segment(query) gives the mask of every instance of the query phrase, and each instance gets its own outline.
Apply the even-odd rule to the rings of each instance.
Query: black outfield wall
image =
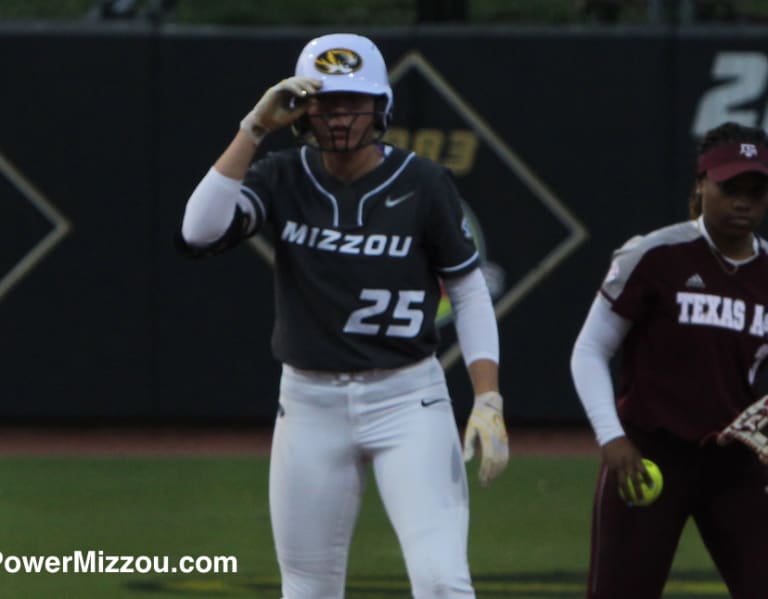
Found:
[[[0,41],[0,417],[5,421],[128,423],[269,423],[275,412],[279,366],[269,354],[273,296],[267,245],[248,244],[210,261],[189,262],[176,255],[171,241],[189,193],[233,135],[240,119],[269,85],[290,74],[303,42],[321,31],[240,31],[236,33],[168,30],[95,33],[45,29],[3,30]],[[580,32],[464,29],[433,31],[370,31],[389,63],[395,94],[395,121],[390,139],[452,167],[466,202],[499,314],[502,343],[502,385],[509,421],[519,424],[581,424],[585,419],[572,387],[568,362],[572,344],[616,246],[631,236],[685,218],[693,165],[693,146],[700,133],[726,119],[765,126],[768,121],[768,35],[766,30]],[[459,420],[467,416],[471,400],[468,381],[448,323],[440,354],[447,369]],[[270,141],[272,147],[293,142],[287,133]]]

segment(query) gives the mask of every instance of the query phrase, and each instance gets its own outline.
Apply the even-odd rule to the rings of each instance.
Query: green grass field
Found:
[[[235,555],[238,560],[238,574],[8,574],[0,567],[0,596],[17,599],[70,598],[134,599],[224,597],[280,597],[279,585],[270,532],[266,494],[267,458],[3,458],[0,462],[0,551],[4,555],[66,555],[91,549],[114,555],[170,555],[174,560],[184,555]],[[470,560],[479,597],[499,597],[563,599],[582,597],[588,558],[590,503],[598,462],[592,457],[557,458],[515,457],[504,476],[488,490],[478,488],[472,468]],[[371,480],[351,552],[347,597],[351,599],[386,599],[409,596],[407,581],[397,545]],[[665,598],[728,597],[696,535],[689,529],[683,539]]]

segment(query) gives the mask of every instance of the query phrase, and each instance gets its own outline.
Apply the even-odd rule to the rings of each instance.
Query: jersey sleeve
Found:
[[[600,292],[610,304],[613,311],[620,316],[634,321],[639,319],[647,310],[655,294],[655,287],[652,274],[652,261],[647,251],[647,246],[643,243],[643,237],[638,236],[631,239],[615,252],[608,272],[602,284]]]
[[[271,153],[253,163],[247,173],[240,190],[242,197],[248,200],[253,206],[256,217],[256,220],[249,233],[256,234],[270,218],[273,196],[273,191],[276,187],[275,182],[278,176],[276,162]]]
[[[427,193],[429,198],[426,231],[426,243],[427,251],[436,273],[443,278],[453,278],[467,273],[479,265],[479,255],[474,242],[471,230],[461,207],[460,195],[447,169],[441,169]]]

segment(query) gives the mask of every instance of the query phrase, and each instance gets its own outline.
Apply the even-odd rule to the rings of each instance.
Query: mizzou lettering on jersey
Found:
[[[287,220],[283,228],[281,237],[283,241],[321,250],[345,254],[373,256],[385,256],[399,258],[407,257],[412,245],[412,236],[374,234],[365,235],[345,233],[332,229],[315,227]]]

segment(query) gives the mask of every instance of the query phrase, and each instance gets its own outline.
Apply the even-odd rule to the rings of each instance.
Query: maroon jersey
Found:
[[[645,236],[633,238],[614,254],[613,264],[600,290],[615,312],[633,323],[622,347],[621,380],[618,389],[620,418],[623,422],[647,430],[663,429],[687,440],[698,441],[723,428],[757,397],[754,385],[757,373],[768,353],[768,244],[760,239],[758,255],[752,260],[737,267],[726,262],[715,252],[702,232],[700,221],[688,221],[657,230]]]

